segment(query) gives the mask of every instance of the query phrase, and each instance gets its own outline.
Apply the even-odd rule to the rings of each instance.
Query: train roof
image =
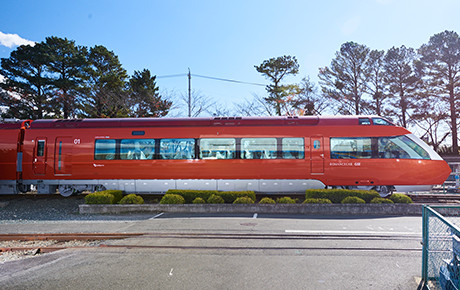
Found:
[[[202,118],[112,118],[90,119],[43,119],[30,122],[30,129],[65,128],[120,128],[143,127],[197,127],[220,126],[308,126],[323,125],[328,126],[370,124],[370,120],[380,119],[388,123],[387,125],[393,125],[392,123],[378,116],[300,116],[298,117],[283,116],[279,117],[224,117]],[[0,128],[20,128],[24,121],[19,121],[15,123],[8,123],[0,124]]]
[[[388,125],[395,125],[383,118],[378,116],[300,116],[298,117],[282,116],[280,117],[224,117],[202,118],[112,118],[90,119],[42,119],[33,121],[31,120],[17,120],[5,122],[0,122],[0,129],[18,129],[23,127],[27,128],[36,129],[71,128],[119,128],[142,127],[196,127],[219,126],[309,126],[322,125],[326,126],[370,124],[370,120],[383,120]]]

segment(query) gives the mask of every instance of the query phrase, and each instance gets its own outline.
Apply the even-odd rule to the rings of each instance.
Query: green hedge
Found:
[[[276,199],[276,203],[285,204],[295,204],[296,202],[297,201],[289,197],[281,197]]]
[[[203,198],[199,197],[198,197],[194,199],[192,203],[195,204],[205,204],[206,202]]]
[[[212,195],[208,198],[207,203],[212,204],[221,204],[225,203],[224,199],[221,196],[214,194]]]
[[[235,200],[242,197],[249,197],[253,202],[256,200],[256,196],[254,191],[221,191],[223,192],[218,192],[217,195],[221,196],[227,204],[228,203],[234,203]]]
[[[180,195],[176,194],[165,194],[162,198],[160,202],[160,204],[183,204],[185,203],[185,199]]]
[[[232,203],[235,204],[254,204],[254,200],[251,198],[247,196],[242,196],[244,197],[239,197]]]
[[[144,204],[144,201],[142,197],[135,194],[129,194],[125,196],[117,203],[122,204]]]
[[[332,203],[329,199],[321,198],[308,198],[304,200],[303,204],[332,204]]]
[[[343,199],[350,196],[354,196],[363,199],[366,203],[370,203],[371,200],[375,198],[381,196],[375,191],[358,190],[336,189],[312,189],[306,191],[305,199],[314,198],[322,198],[329,199],[333,203],[341,203]]]
[[[233,203],[237,198],[242,197],[249,197],[254,201],[256,200],[256,196],[254,191],[227,191],[205,190],[168,190],[165,194],[176,194],[180,195],[185,199],[185,203],[192,203],[197,198],[202,198],[203,200],[207,200],[213,195],[219,196],[223,199],[225,203]]]
[[[108,193],[102,192],[94,192],[96,193],[91,193],[85,196],[85,203],[88,204],[113,204],[115,199],[114,195]]]
[[[168,194],[176,194],[181,196],[185,199],[185,203],[193,203],[193,199],[194,200],[198,197],[202,198],[204,200],[208,200],[211,195],[219,193],[217,192],[219,191],[211,190],[169,190],[165,193]]]
[[[259,202],[259,204],[275,204],[276,202],[271,198],[267,197],[263,197]]]
[[[341,204],[364,204],[366,203],[365,200],[356,196],[349,196],[345,198],[341,201]]]
[[[412,199],[406,195],[405,194],[401,194],[395,193],[390,196],[390,200],[394,202],[395,203],[406,203],[408,204],[413,203]]]
[[[371,200],[371,203],[376,204],[391,204],[395,203],[391,200],[386,198],[377,197],[379,198],[375,198]]]

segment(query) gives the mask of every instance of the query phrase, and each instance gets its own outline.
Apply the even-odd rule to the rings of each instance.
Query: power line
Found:
[[[235,80],[221,78],[206,76],[194,74],[192,74],[192,76],[209,79],[221,81],[223,81],[235,83],[246,84],[250,85],[263,86],[265,87],[267,85],[258,83],[247,82]]]
[[[229,79],[215,77],[200,75],[194,74],[190,74],[190,72],[187,74],[178,74],[170,75],[158,76],[155,78],[165,78],[182,77],[187,76],[190,78],[191,76],[208,79],[220,81],[230,82],[234,83],[252,85],[257,86],[261,86],[265,87],[266,85],[264,84],[249,82],[242,81]]]
[[[189,75],[187,74],[183,73],[185,74],[178,74],[170,75],[160,76],[156,76],[157,80],[159,78],[166,78],[181,77]]]

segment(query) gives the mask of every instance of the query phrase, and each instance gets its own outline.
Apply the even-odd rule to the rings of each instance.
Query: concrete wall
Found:
[[[422,216],[423,205],[417,204],[195,204],[173,205],[154,204],[134,205],[79,205],[80,214],[113,214],[138,212],[153,213],[165,212],[172,213],[238,213],[293,214],[318,215],[345,215],[368,216],[372,215],[385,216]],[[451,208],[435,209],[440,213],[447,216],[460,216],[460,211],[458,207],[456,208]]]

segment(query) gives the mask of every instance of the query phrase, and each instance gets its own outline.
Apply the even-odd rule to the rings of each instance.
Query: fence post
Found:
[[[428,280],[428,251],[429,247],[428,242],[429,242],[428,233],[428,221],[429,223],[428,206],[426,205],[423,206],[422,219],[422,227],[423,241],[422,262],[422,276],[423,286],[426,287]]]

